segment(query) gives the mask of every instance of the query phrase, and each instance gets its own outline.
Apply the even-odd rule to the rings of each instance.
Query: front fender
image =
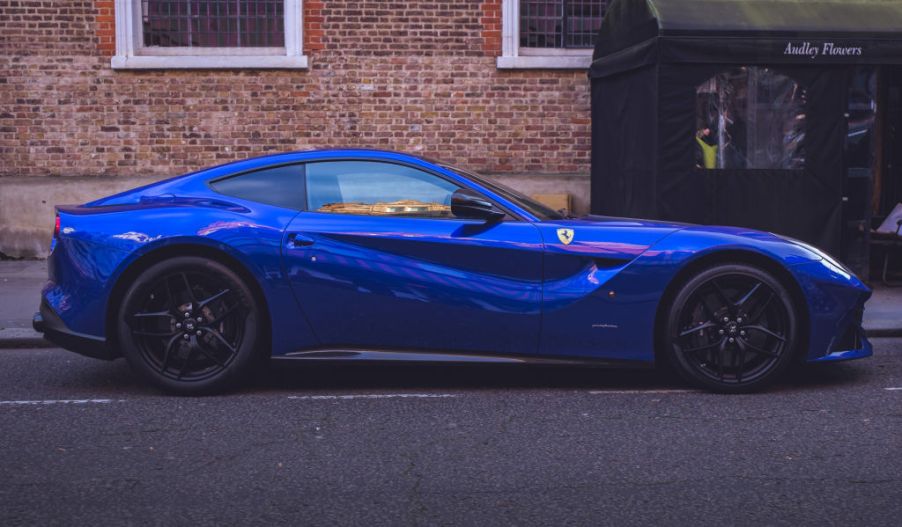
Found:
[[[786,269],[799,265],[818,261],[818,257],[810,252],[793,246],[776,236],[761,232],[730,228],[713,229],[690,227],[673,232],[659,240],[612,276],[580,304],[596,315],[594,324],[585,324],[586,338],[604,357],[649,362],[655,361],[655,336],[658,312],[665,293],[684,270],[707,259],[730,252],[750,258],[765,258]]]
[[[618,295],[634,314],[628,322],[629,334],[635,335],[645,359],[653,355],[656,317],[665,292],[684,270],[719,255],[731,253],[742,259],[765,259],[785,270],[784,275],[791,278],[804,300],[801,307],[808,327],[803,341],[807,343],[805,357],[809,360],[838,360],[870,355],[870,347],[860,330],[861,314],[864,303],[872,293],[858,278],[836,267],[808,249],[768,233],[732,228],[692,227],[675,232],[652,246],[607,284],[610,290],[623,290],[628,295]],[[848,339],[858,342],[850,347]]]

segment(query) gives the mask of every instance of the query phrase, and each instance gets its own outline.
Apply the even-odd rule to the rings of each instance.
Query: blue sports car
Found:
[[[665,361],[690,382],[719,392],[743,392],[758,389],[781,375],[794,362],[826,362],[867,357],[873,352],[861,329],[862,310],[871,291],[843,265],[816,248],[766,232],[597,216],[573,219],[467,170],[406,154],[366,150],[327,150],[272,155],[210,168],[81,205],[58,207],[49,271],[34,327],[60,346],[99,359],[125,358],[145,379],[166,390],[182,394],[209,393],[234,387],[256,365],[269,358],[309,361],[429,361],[574,364],[646,367]]]

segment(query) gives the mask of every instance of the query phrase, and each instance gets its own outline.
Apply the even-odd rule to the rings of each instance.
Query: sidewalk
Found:
[[[54,346],[32,329],[32,317],[38,309],[40,300],[40,291],[47,278],[47,268],[46,261],[26,260],[24,261],[0,261],[0,348],[16,348],[49,347]]]
[[[32,317],[38,308],[40,291],[47,277],[46,261],[0,261],[0,348],[17,348],[48,347],[53,346],[31,328]],[[864,326],[869,337],[902,337],[902,287],[892,288],[877,285],[873,296],[867,304],[864,317]]]
[[[872,285],[874,292],[870,300],[866,304],[863,325],[869,337],[902,337],[902,287],[887,287],[878,282]]]

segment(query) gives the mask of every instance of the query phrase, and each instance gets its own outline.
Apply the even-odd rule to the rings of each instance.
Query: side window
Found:
[[[417,169],[390,163],[362,161],[309,162],[306,169],[308,210],[312,212],[383,216],[430,218],[452,218],[450,203],[452,194],[460,187],[454,183]]]
[[[212,188],[219,193],[261,203],[298,210],[302,210],[305,202],[304,195],[304,164],[298,164],[275,167],[261,170],[219,180],[211,183]]]

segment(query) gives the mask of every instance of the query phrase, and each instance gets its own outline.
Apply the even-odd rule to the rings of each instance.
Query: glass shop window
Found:
[[[717,74],[696,88],[696,130],[695,138],[696,166],[702,169],[800,169],[804,167],[805,159],[803,144],[806,128],[806,91],[790,78],[765,67],[739,67]]]
[[[852,168],[871,169],[874,163],[875,149],[874,133],[877,113],[877,69],[871,66],[854,68],[850,83],[848,121],[847,150],[847,167]]]

